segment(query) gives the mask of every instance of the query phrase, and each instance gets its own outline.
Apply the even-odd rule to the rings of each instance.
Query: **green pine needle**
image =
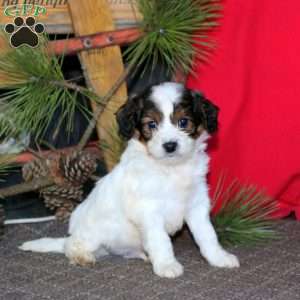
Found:
[[[217,25],[216,19],[219,17],[220,8],[219,1],[215,0],[137,0],[137,5],[139,10],[143,17],[141,24],[144,36],[130,46],[125,53],[125,55],[130,63],[139,66],[145,63],[145,71],[150,64],[153,67],[160,61],[166,65],[168,71],[174,73],[178,68],[187,73],[191,71],[193,59],[196,57],[197,59],[206,60],[213,45],[204,33]],[[198,48],[194,47],[195,43],[202,46]]]
[[[276,202],[263,192],[251,185],[243,186],[236,181],[235,181],[224,191],[223,186],[224,180],[221,176],[214,198],[214,204],[222,203],[220,209],[214,217],[213,215],[213,222],[219,238],[220,242],[225,245],[247,245],[256,244],[268,241],[277,237],[276,233],[272,227],[273,222],[271,216],[276,210]]]
[[[0,124],[0,135],[7,136],[15,136],[21,132],[26,132],[30,133],[38,140],[41,138],[53,118],[54,114],[57,114],[60,121],[57,126],[65,125],[68,132],[72,130],[75,108],[78,107],[87,117],[88,113],[84,107],[79,105],[76,97],[76,93],[71,93],[67,87],[56,83],[65,82],[61,67],[62,62],[57,57],[47,54],[46,47],[47,39],[46,37],[40,42],[39,47],[35,48],[24,46],[11,50],[0,53],[0,88],[6,91],[0,95],[0,109],[1,113]],[[14,126],[10,126],[13,122]]]

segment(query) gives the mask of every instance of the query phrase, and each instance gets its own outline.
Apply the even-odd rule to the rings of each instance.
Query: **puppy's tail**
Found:
[[[49,252],[60,253],[64,253],[64,248],[65,242],[67,238],[42,238],[40,239],[26,242],[22,244],[19,248],[20,249],[26,251],[40,252],[44,253]]]

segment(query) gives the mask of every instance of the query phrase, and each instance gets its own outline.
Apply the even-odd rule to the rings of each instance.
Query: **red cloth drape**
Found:
[[[282,217],[293,211],[300,220],[300,0],[283,1],[271,0],[227,0],[223,2],[224,7],[221,25],[214,35],[218,46],[209,63],[196,65],[197,78],[190,76],[187,83],[188,87],[201,90],[220,107],[220,128],[218,134],[212,139],[211,156],[211,170],[209,181],[213,192],[221,172],[225,172],[229,182],[236,177],[241,182],[254,184],[258,187],[263,189],[278,201],[280,209],[277,216]]]

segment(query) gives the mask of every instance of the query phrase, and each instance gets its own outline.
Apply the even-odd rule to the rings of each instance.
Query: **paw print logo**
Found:
[[[10,23],[6,25],[4,29],[6,33],[11,34],[10,41],[11,45],[16,48],[22,45],[27,45],[31,47],[37,47],[39,40],[37,35],[43,33],[45,29],[44,25],[40,23],[36,23],[35,19],[31,16],[26,18],[25,23],[23,18],[21,17],[16,17],[14,20],[14,24]]]

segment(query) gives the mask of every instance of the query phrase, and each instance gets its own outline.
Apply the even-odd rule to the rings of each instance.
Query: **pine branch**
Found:
[[[61,68],[61,62],[57,58],[48,54],[46,50],[46,45],[47,39],[45,38],[40,44],[38,48],[21,47],[13,51],[9,51],[4,53],[0,53],[0,88],[7,90],[0,97],[0,106],[2,114],[0,120],[0,134],[9,137],[13,137],[21,131],[26,131],[39,140],[49,125],[55,113],[60,112],[60,121],[57,126],[61,126],[65,122],[67,131],[71,131],[76,107],[86,116],[91,113],[77,101],[75,94],[80,93],[91,99],[101,102],[93,92],[84,87],[79,86],[65,80]]]
[[[38,190],[49,186],[53,185],[54,183],[53,179],[49,178],[43,178],[36,180],[32,180],[31,182],[27,182],[11,186],[11,187],[4,188],[0,189],[0,198],[4,198],[20,194]]]
[[[102,97],[99,96],[91,90],[83,86],[79,85],[75,83],[70,80],[69,81],[65,80],[49,80],[41,78],[38,78],[32,77],[31,81],[36,82],[38,82],[51,85],[60,88],[70,90],[85,96],[91,100],[96,102],[99,106],[103,105],[102,102]],[[76,79],[71,79],[74,80]]]
[[[205,33],[218,25],[216,20],[219,18],[221,8],[219,0],[137,0],[137,6],[140,12],[143,16],[141,23],[141,28],[145,34],[138,40],[131,45],[125,53],[125,57],[132,63],[138,66],[145,65],[144,72],[152,65],[152,70],[159,61],[166,66],[170,74],[174,73],[178,68],[182,69],[185,73],[193,72],[192,67],[194,59],[206,61],[214,45]],[[195,48],[195,44],[199,46]]]
[[[78,93],[84,94],[88,91],[87,90],[85,87],[77,85],[76,83],[71,82],[64,80],[47,80],[39,78],[32,78],[32,81],[36,81],[36,82],[40,81],[40,82],[44,81],[44,82],[54,86],[56,87],[65,88],[71,90],[72,90]]]
[[[220,206],[219,210],[212,218],[215,228],[221,243],[225,245],[248,245],[261,243],[276,238],[276,234],[272,227],[272,215],[276,210],[276,202],[264,193],[253,186],[249,185],[241,185],[238,181],[234,181],[224,190],[224,177],[221,176],[217,185],[213,202],[216,207]]]
[[[36,191],[38,191],[44,188],[51,186],[55,184],[54,180],[50,178],[41,178],[39,179],[35,179],[30,182],[25,182],[18,184],[5,188],[0,189],[0,198],[4,198],[21,194]],[[97,176],[93,175],[90,177],[93,181],[97,181],[102,178]]]

